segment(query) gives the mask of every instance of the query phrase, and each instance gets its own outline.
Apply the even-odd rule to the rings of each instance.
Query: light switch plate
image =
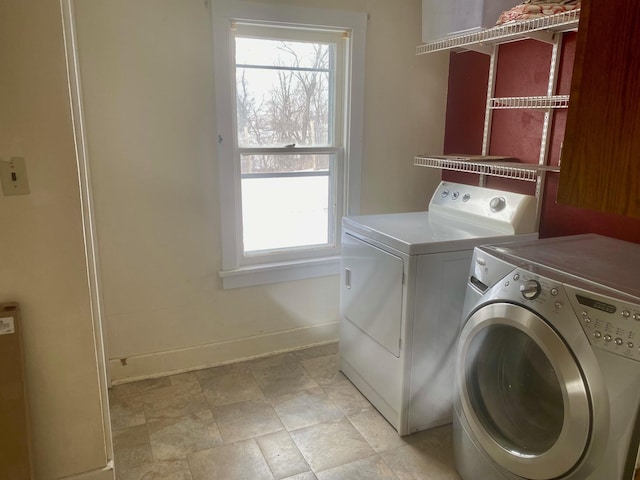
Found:
[[[26,169],[26,165],[24,157],[11,157],[10,162],[0,158],[0,177],[3,193],[5,196],[12,195],[25,195],[30,193],[30,191]]]
[[[0,318],[0,335],[12,334],[15,333],[15,327],[14,318],[12,317],[3,317],[5,318]]]

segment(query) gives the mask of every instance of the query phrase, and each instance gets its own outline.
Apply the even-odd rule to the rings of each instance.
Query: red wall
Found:
[[[449,77],[449,85],[444,150],[446,154],[481,154],[489,62],[489,56],[473,52],[451,53]],[[546,178],[540,226],[540,237],[549,237],[591,232],[640,243],[640,220],[556,204],[559,173],[548,173]],[[531,40],[502,45],[499,50],[495,97],[546,95],[552,48],[549,44]],[[494,110],[489,155],[514,156],[524,163],[538,164],[544,114],[543,110]],[[576,33],[567,33],[564,37],[559,76],[556,94],[569,94],[576,41]],[[549,164],[558,165],[565,128],[567,109],[556,109],[553,114],[549,155]],[[535,183],[487,177],[487,186],[529,194],[535,194]],[[446,180],[477,185],[478,175],[443,171],[442,178]]]

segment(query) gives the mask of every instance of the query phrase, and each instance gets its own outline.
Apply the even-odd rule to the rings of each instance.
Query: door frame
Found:
[[[60,0],[65,53],[66,57],[68,82],[72,124],[74,135],[80,194],[87,276],[90,293],[90,303],[98,368],[98,377],[101,397],[107,459],[110,465],[113,461],[113,447],[108,395],[108,389],[111,385],[106,338],[98,247],[90,170],[85,125],[74,10],[74,0]]]

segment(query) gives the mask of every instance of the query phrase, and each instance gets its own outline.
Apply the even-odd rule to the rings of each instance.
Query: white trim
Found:
[[[291,268],[288,275],[281,276],[282,280],[271,280],[274,275],[264,275],[264,270],[257,267],[247,268],[241,267],[245,262],[241,251],[242,237],[240,222],[241,216],[241,195],[239,182],[228,180],[240,178],[238,162],[230,161],[237,148],[234,130],[235,120],[235,108],[231,100],[235,98],[234,87],[228,72],[233,71],[234,65],[232,34],[229,27],[232,20],[280,24],[292,24],[344,30],[349,31],[350,48],[346,49],[346,65],[349,70],[344,75],[347,80],[344,89],[349,99],[342,113],[342,129],[348,142],[344,147],[344,158],[349,160],[340,173],[342,187],[337,194],[337,200],[343,199],[342,211],[336,212],[337,228],[341,228],[338,221],[343,214],[359,214],[360,207],[364,112],[364,89],[366,30],[368,17],[366,13],[295,6],[276,5],[235,0],[213,0],[211,9],[212,15],[215,65],[222,66],[214,69],[218,150],[218,171],[221,206],[222,246],[222,270],[219,275],[224,278],[243,277],[242,282],[224,281],[224,288],[230,288],[231,283],[238,286],[259,284],[265,281],[284,281],[288,278],[296,279],[320,276],[319,269]],[[336,234],[336,248],[339,248],[339,230]],[[326,274],[332,275],[334,270],[328,270]],[[255,279],[249,278],[256,273]]]
[[[247,21],[271,22],[278,24],[288,24],[315,26],[337,29],[354,29],[361,30],[362,35],[366,29],[367,13],[321,8],[271,4],[260,2],[253,2],[241,0],[212,0],[212,11],[214,18],[219,17]]]
[[[99,469],[72,475],[71,476],[63,477],[59,480],[114,480],[116,479],[114,467],[111,460],[106,467]],[[64,1],[70,1],[68,0],[61,0]]]
[[[110,379],[107,359],[108,355],[105,339],[102,291],[98,251],[90,169],[88,157],[81,84],[73,0],[60,0],[67,72],[72,124],[73,128],[80,190],[80,196],[88,286],[90,294],[90,305],[96,355],[97,375],[100,394],[104,430],[106,457],[109,463],[113,458],[113,449],[108,394]]]
[[[139,355],[126,358],[116,358],[110,360],[113,381],[113,385],[185,372],[258,358],[318,345],[335,342],[338,338],[338,322],[337,321],[261,335],[175,350]]]
[[[217,15],[217,7],[213,4],[211,8],[213,23],[214,53],[215,65],[227,65],[227,68],[214,68],[214,79],[215,85],[217,137],[219,146],[217,154],[218,178],[221,204],[222,270],[230,270],[236,268],[238,261],[235,250],[240,239],[235,219],[239,218],[239,206],[237,200],[240,196],[238,185],[228,180],[235,177],[235,162],[223,161],[221,151],[225,141],[234,142],[233,124],[235,120],[234,113],[229,101],[225,102],[221,100],[234,98],[233,89],[227,74],[232,67],[231,47],[232,43],[228,27],[228,18]],[[235,208],[227,208],[231,204]],[[227,120],[231,116],[231,121]]]
[[[345,147],[345,156],[349,159],[346,171],[345,189],[344,196],[346,215],[360,215],[362,164],[363,160],[364,102],[366,35],[366,29],[368,18],[368,14],[357,14],[357,18],[351,18],[344,13],[352,29],[351,48],[346,54],[351,56],[347,64],[352,70],[346,74],[351,84],[345,86],[345,91],[349,92],[350,99],[345,112],[346,119],[344,123],[347,132],[348,143]]]
[[[219,274],[223,281],[223,288],[228,289],[245,287],[273,283],[299,280],[309,278],[314,278],[323,276],[338,275],[340,272],[340,256],[329,257],[286,262],[280,262],[247,266],[225,271],[220,271]]]

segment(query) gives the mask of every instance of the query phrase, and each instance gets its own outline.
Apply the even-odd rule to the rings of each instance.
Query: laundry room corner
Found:
[[[102,276],[106,328],[109,347],[111,375],[114,383],[164,374],[337,340],[339,292],[337,270],[333,276],[225,290],[218,273],[221,269],[221,211],[218,186],[217,145],[213,80],[211,2],[193,0],[186,2],[94,2],[74,1],[83,99]],[[412,54],[420,33],[420,3],[406,0],[400,9],[381,2],[305,2],[306,6],[360,11],[368,14],[361,196],[357,199],[362,211],[408,211],[425,208],[425,192],[435,188],[439,175],[414,168],[411,159],[414,151],[442,149],[448,56],[443,54],[423,63]]]

